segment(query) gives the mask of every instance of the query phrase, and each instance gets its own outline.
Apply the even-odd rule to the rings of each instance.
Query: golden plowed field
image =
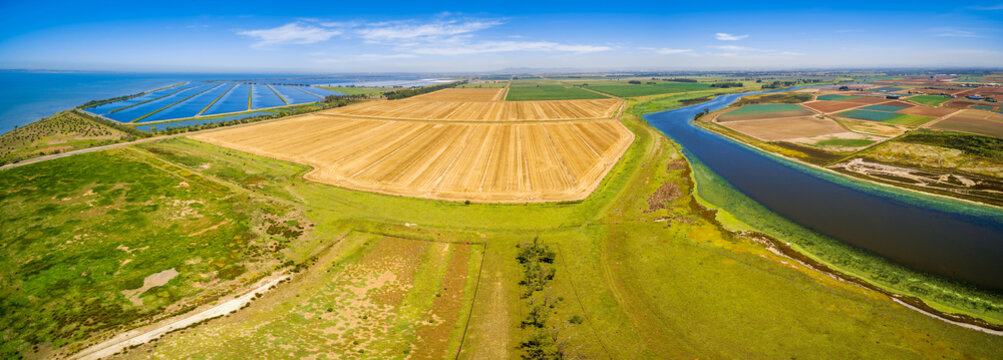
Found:
[[[504,88],[449,88],[405,99],[407,101],[499,101],[503,99]]]
[[[392,194],[440,199],[497,202],[528,202],[578,200],[587,197],[633,141],[634,135],[615,120],[605,120],[534,123],[472,123],[405,121],[386,119],[363,119],[328,115],[303,116],[280,121],[193,135],[194,139],[261,155],[312,165],[316,168],[306,175],[307,179],[350,188]],[[409,106],[404,100],[379,104],[396,114],[391,105]]]
[[[475,101],[462,102],[451,101],[410,99],[394,101],[378,101],[359,104],[323,111],[321,113],[336,115],[423,120],[462,121],[535,121],[581,119],[611,118],[621,104],[621,100],[613,99],[534,101],[503,102]]]

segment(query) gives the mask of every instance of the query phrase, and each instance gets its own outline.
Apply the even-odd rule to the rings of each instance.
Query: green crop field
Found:
[[[887,112],[893,112],[901,110],[906,109],[906,107],[893,106],[885,105],[871,105],[860,108],[862,110],[869,110]]]
[[[685,83],[663,82],[655,84],[628,84],[623,81],[618,84],[612,85],[594,85],[590,83],[586,88],[620,97],[629,97],[671,93],[692,91],[708,89],[710,85],[705,83]]]
[[[932,106],[937,106],[952,99],[950,97],[935,95],[917,95],[908,98],[909,101],[912,101],[920,104]]]
[[[596,99],[607,98],[606,96],[581,89],[559,85],[522,85],[516,86],[514,85],[510,87],[506,100],[511,101],[546,100]]]
[[[828,94],[824,95],[820,95],[816,98],[819,100],[832,101],[841,101],[859,98],[860,96],[839,95],[837,94]]]
[[[883,122],[896,124],[903,125],[913,127],[921,125],[935,119],[934,117],[929,117],[925,116],[904,114],[901,114],[881,121]]]
[[[879,111],[864,110],[858,109],[837,113],[836,116],[839,116],[854,119],[866,120],[873,121],[882,121],[890,119],[901,115],[895,113]]]
[[[728,112],[728,115],[742,115],[765,114],[773,113],[794,112],[803,112],[806,110],[799,105],[793,104],[753,104],[751,105],[747,105],[735,110]]]
[[[833,279],[765,249],[753,234],[725,232],[718,221],[746,230],[757,229],[816,254],[828,264],[913,295],[925,294],[941,308],[1003,323],[999,296],[940,282],[811,232],[761,208],[696,162],[691,169],[678,147],[636,115],[678,106],[690,99],[712,95],[720,89],[631,101],[622,123],[636,135],[635,141],[591,196],[581,201],[525,204],[470,204],[393,196],[350,190],[303,180],[308,167],[178,138],[96,155],[87,162],[76,156],[60,161],[88,164],[85,174],[64,174],[68,164],[34,164],[0,173],[2,181],[17,181],[19,192],[40,192],[38,200],[58,207],[43,213],[77,217],[77,208],[59,208],[62,197],[82,208],[88,200],[77,200],[94,180],[111,186],[96,193],[121,191],[122,220],[138,219],[126,200],[134,199],[147,220],[119,237],[175,232],[173,240],[141,238],[77,244],[87,256],[60,259],[57,268],[75,281],[88,281],[107,290],[96,302],[124,301],[119,291],[126,288],[115,269],[150,263],[150,269],[130,275],[132,280],[162,270],[158,263],[174,266],[182,274],[164,286],[185,288],[183,277],[200,275],[202,262],[187,264],[193,258],[216,259],[214,251],[226,251],[227,267],[242,260],[250,274],[257,258],[245,253],[259,240],[236,241],[211,230],[196,236],[195,247],[182,256],[175,250],[194,242],[185,236],[220,218],[240,219],[215,230],[259,229],[255,209],[282,214],[301,212],[304,218],[277,222],[315,225],[298,240],[287,242],[280,254],[263,252],[277,264],[290,259],[303,271],[239,312],[128,350],[124,357],[245,357],[240,345],[260,346],[266,357],[303,357],[314,351],[328,351],[331,358],[452,358],[454,350],[464,359],[523,357],[534,351],[567,350],[566,358],[739,358],[754,357],[887,358],[998,358],[1002,349],[992,346],[999,338],[943,322],[900,306],[884,295]],[[202,218],[166,223],[175,200],[200,200]],[[3,221],[50,223],[14,199],[3,207]],[[101,235],[105,217],[82,217],[70,224]],[[526,262],[527,246],[537,237],[548,255],[543,262]],[[51,190],[32,189],[28,179],[43,177],[60,184]],[[125,241],[136,258],[125,265],[116,244]],[[108,263],[82,277],[78,271],[90,262]],[[466,280],[446,286],[447,274],[460,274],[466,268]],[[147,259],[142,251],[162,249],[164,259]],[[44,339],[11,347],[23,354]],[[212,186],[225,194],[184,193]],[[4,291],[23,292],[21,285],[4,284]],[[175,188],[181,176],[191,180],[188,188]],[[304,342],[325,344],[319,348],[303,349]],[[67,239],[61,238],[37,246],[55,246]],[[160,290],[141,299],[159,299]],[[51,306],[34,312],[46,317]],[[440,352],[422,353],[433,346]]]

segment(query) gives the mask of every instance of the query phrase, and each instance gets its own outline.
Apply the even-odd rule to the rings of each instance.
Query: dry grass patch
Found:
[[[327,115],[311,115],[287,120],[194,135],[193,139],[261,155],[312,165],[316,169],[306,175],[308,179],[354,189],[399,195],[439,199],[496,202],[529,202],[579,200],[591,193],[633,140],[633,134],[615,120],[572,122],[522,123],[442,123],[350,118]]]

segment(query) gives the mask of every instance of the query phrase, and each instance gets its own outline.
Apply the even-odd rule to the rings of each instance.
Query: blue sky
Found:
[[[489,71],[513,68],[573,68],[589,70],[766,69],[833,67],[1003,67],[1003,2],[912,1],[908,2],[855,1],[740,2],[714,1],[674,4],[667,2],[526,2],[510,1],[479,4],[472,2],[300,2],[274,0],[265,2],[164,1],[153,5],[140,1],[62,2],[0,1],[0,68],[137,71],[142,72],[226,72],[323,73],[346,72],[448,72]]]

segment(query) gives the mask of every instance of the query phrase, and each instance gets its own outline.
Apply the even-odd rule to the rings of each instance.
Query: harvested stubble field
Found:
[[[764,141],[773,141],[832,134],[846,132],[844,128],[829,119],[820,119],[813,116],[796,116],[765,119],[721,122],[721,125]]]
[[[413,99],[400,101],[381,101],[358,104],[320,112],[326,114],[337,115],[421,120],[458,121],[533,121],[611,118],[615,113],[622,102],[616,99],[545,101],[494,102],[482,101],[472,102],[450,101],[428,101]]]
[[[355,189],[400,195],[440,199],[502,202],[528,202],[578,200],[587,197],[632,142],[634,136],[615,120],[535,123],[447,123],[347,118],[328,115],[311,115],[283,121],[195,135],[194,139],[261,155],[309,164],[317,168],[305,176],[311,180]]]
[[[436,101],[502,101],[504,93],[504,88],[448,88],[413,97],[407,100]]]
[[[815,101],[804,103],[803,105],[812,109],[825,113],[829,113],[836,112],[856,107],[862,106],[862,104],[843,101],[826,101]]]
[[[931,126],[936,129],[951,130],[973,133],[1003,138],[1003,115],[987,111],[965,109]]]

